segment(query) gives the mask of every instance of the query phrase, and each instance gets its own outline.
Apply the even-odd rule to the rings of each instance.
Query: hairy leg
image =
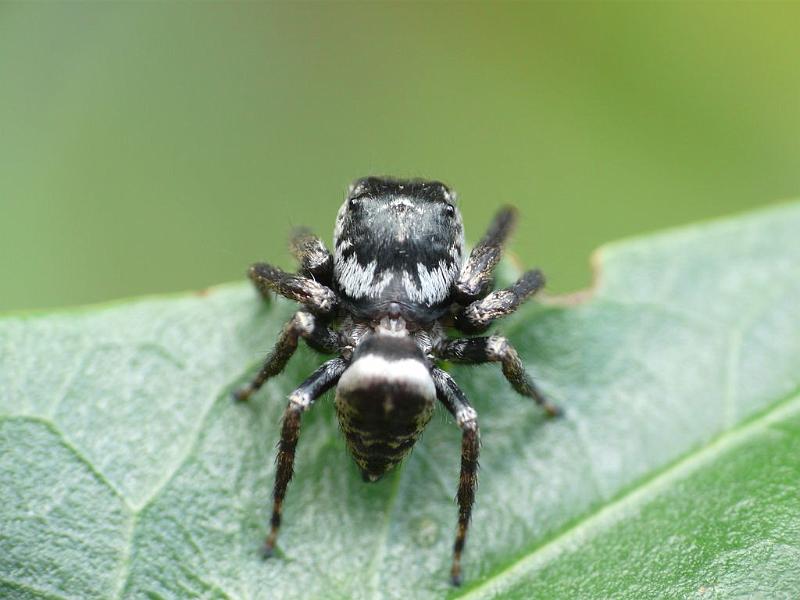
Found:
[[[527,271],[513,286],[492,292],[483,298],[475,301],[465,307],[455,316],[455,327],[466,333],[479,333],[485,331],[496,320],[512,314],[520,305],[531,297],[544,286],[544,277],[540,270]]]
[[[241,401],[247,400],[254,393],[270,378],[281,372],[297,348],[299,337],[305,338],[310,347],[321,352],[331,354],[338,350],[338,334],[326,325],[322,323],[311,313],[301,310],[296,313],[283,329],[275,346],[266,359],[261,369],[251,382],[234,393],[234,398]]]
[[[465,543],[477,486],[477,475],[480,444],[479,431],[476,412],[470,405],[466,397],[449,374],[435,366],[431,371],[439,400],[454,417],[462,432],[461,466],[457,498],[459,509],[459,515],[456,535],[453,551],[453,560],[451,570],[451,581],[453,585],[459,586],[462,580],[461,559]]]
[[[275,292],[285,297],[303,304],[312,312],[321,316],[328,316],[333,314],[338,304],[338,299],[335,293],[328,287],[305,276],[287,273],[278,268],[266,263],[256,263],[249,268],[248,275],[262,294],[267,297],[270,291]]]
[[[310,278],[323,285],[330,287],[333,282],[333,257],[320,238],[304,228],[299,228],[294,231],[290,239],[290,250],[299,264],[299,273],[304,276]]]
[[[293,475],[293,468],[297,443],[298,442],[302,413],[309,409],[317,398],[336,384],[347,366],[346,360],[339,358],[335,358],[323,364],[298,388],[289,397],[289,403],[284,413],[276,463],[277,464],[273,495],[273,506],[270,532],[266,539],[263,550],[264,556],[268,557],[272,555],[281,523],[282,507],[288,485]]]
[[[502,255],[504,244],[514,226],[516,214],[512,207],[503,207],[496,215],[489,227],[488,231],[471,252],[455,285],[456,298],[462,304],[467,304],[483,296],[487,293],[493,277],[494,270]]]
[[[457,362],[472,364],[477,364],[489,362],[501,362],[503,375],[518,393],[531,398],[545,410],[550,416],[557,416],[561,414],[561,409],[547,400],[541,393],[528,375],[516,350],[505,337],[499,336],[470,338],[447,340],[434,350],[435,354],[440,358]]]

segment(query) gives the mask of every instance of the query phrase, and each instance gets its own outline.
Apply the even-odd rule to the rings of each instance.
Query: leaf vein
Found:
[[[717,436],[708,443],[698,448],[645,479],[610,502],[589,513],[560,533],[538,545],[501,569],[474,587],[454,597],[469,600],[494,597],[533,568],[540,567],[557,558],[581,541],[588,539],[599,532],[605,525],[613,525],[629,507],[639,505],[652,498],[671,483],[682,479],[727,451],[735,448],[754,436],[770,428],[773,424],[800,412],[800,386],[790,394],[772,405],[766,411]]]

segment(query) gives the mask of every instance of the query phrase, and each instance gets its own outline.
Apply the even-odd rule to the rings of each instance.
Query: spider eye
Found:
[[[445,208],[445,211],[448,217],[453,217],[455,214],[455,207],[451,204],[447,204]]]
[[[357,198],[350,198],[348,202],[348,208],[352,210],[352,209],[356,209],[360,204],[360,200]]]

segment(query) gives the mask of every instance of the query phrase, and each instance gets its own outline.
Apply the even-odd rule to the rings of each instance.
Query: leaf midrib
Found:
[[[703,466],[766,430],[773,424],[800,413],[800,386],[763,411],[712,438],[708,443],[700,446],[641,480],[632,487],[623,491],[609,502],[598,507],[550,538],[541,542],[473,587],[451,597],[463,600],[474,600],[492,597],[519,579],[537,565],[544,565],[575,546],[575,541],[588,538],[598,533],[607,525],[614,525],[632,507],[642,505],[673,483],[683,479]]]

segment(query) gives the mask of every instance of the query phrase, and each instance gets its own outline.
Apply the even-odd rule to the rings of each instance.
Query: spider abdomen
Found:
[[[351,364],[340,379],[337,389],[335,404],[340,425],[345,436],[347,445],[365,480],[375,481],[397,464],[408,454],[432,415],[436,394],[434,384],[422,353],[411,338],[389,335],[374,334],[358,345]]]

